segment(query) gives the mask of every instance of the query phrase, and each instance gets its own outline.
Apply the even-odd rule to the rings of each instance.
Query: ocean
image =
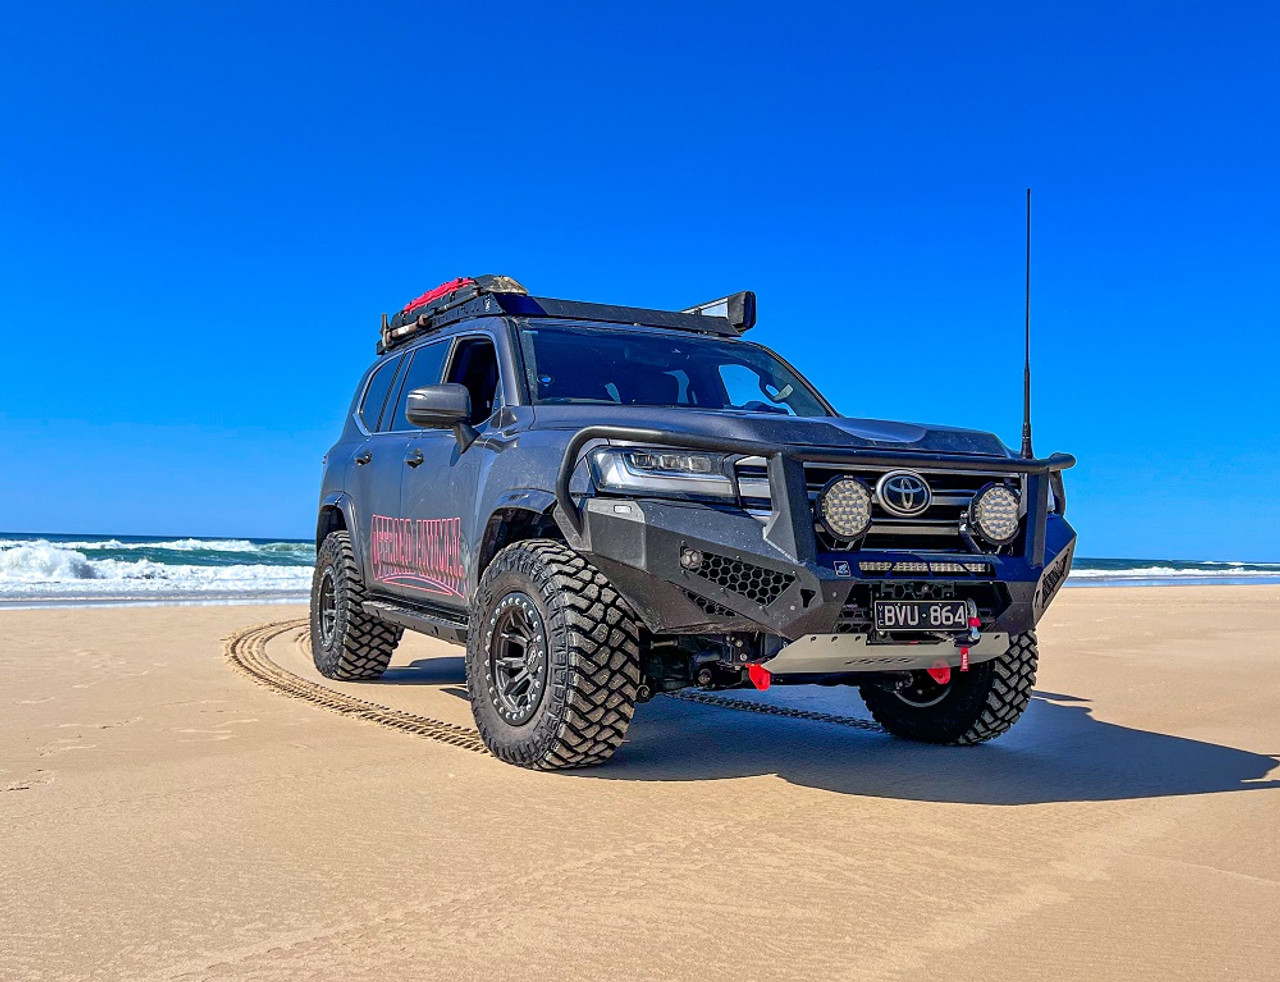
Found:
[[[0,607],[134,603],[238,603],[303,602],[308,597],[314,556],[313,543],[303,540],[0,533]],[[1077,557],[1067,586],[1134,585],[1280,583],[1280,563],[1146,559],[1090,559]]]

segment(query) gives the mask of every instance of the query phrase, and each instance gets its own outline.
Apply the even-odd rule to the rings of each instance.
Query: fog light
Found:
[[[818,517],[829,532],[840,539],[851,540],[863,535],[870,527],[872,495],[870,488],[858,478],[844,476],[835,478],[826,485],[818,496],[817,505]]]
[[[681,549],[680,561],[681,565],[685,570],[696,571],[702,567],[704,559],[703,555],[700,551],[688,548]]]
[[[994,545],[1004,545],[1010,543],[1017,535],[1019,528],[1019,498],[1016,493],[1003,485],[991,484],[981,490],[974,498],[970,507],[970,519],[982,536]]]

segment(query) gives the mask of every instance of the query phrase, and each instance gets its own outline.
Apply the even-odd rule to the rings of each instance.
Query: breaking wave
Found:
[[[256,544],[249,540],[220,540],[124,541],[119,539],[77,540],[65,540],[0,538],[0,599],[78,599],[182,597],[303,597],[309,592],[314,550],[310,544],[285,542]]]
[[[1112,560],[1077,559],[1067,581],[1121,582],[1143,581],[1182,582],[1232,580],[1280,580],[1280,563],[1252,563],[1233,561]]]

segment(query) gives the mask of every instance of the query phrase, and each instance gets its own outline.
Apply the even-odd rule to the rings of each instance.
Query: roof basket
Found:
[[[500,275],[483,275],[475,277],[459,277],[438,286],[411,301],[388,321],[384,314],[380,340],[379,353],[399,344],[412,334],[429,326],[433,318],[478,296],[485,294],[508,294],[527,295],[528,291],[515,279]]]
[[[380,354],[406,343],[419,334],[440,329],[457,322],[484,316],[510,316],[526,318],[556,318],[604,324],[674,329],[735,338],[755,325],[756,300],[754,292],[745,291],[681,311],[668,311],[534,297],[514,278],[496,275],[456,278],[422,294],[390,318],[384,314],[377,350]]]

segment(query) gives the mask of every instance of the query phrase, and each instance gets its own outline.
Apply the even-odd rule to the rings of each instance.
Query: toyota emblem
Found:
[[[882,476],[876,486],[877,496],[882,507],[891,514],[901,517],[916,517],[926,511],[932,500],[932,494],[928,484],[921,476],[911,471],[897,469]]]

